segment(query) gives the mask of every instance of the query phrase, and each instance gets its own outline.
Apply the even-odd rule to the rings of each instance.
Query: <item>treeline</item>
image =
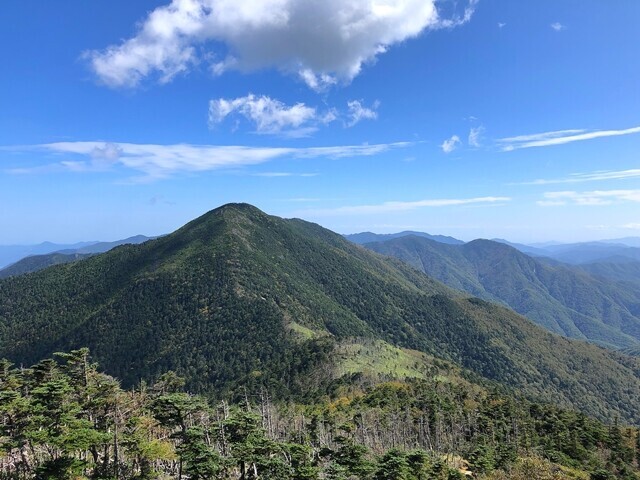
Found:
[[[366,385],[357,375],[335,388],[333,396],[317,400],[313,405],[273,403],[267,389],[240,391],[240,402],[209,404],[205,398],[181,392],[184,382],[172,372],[164,375],[153,385],[142,385],[130,391],[123,390],[116,379],[99,372],[86,349],[59,354],[28,369],[13,367],[8,361],[0,361],[0,479],[253,479],[412,480],[476,478],[498,479],[639,479],[640,439],[638,429],[615,424],[608,426],[575,412],[523,401],[502,393],[492,392],[458,378],[434,374],[431,379]]]

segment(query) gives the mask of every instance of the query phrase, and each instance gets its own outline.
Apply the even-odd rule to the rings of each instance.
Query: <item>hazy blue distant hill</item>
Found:
[[[47,242],[35,245],[10,245],[4,246],[0,245],[0,269],[30,255],[42,255],[63,250],[70,250],[74,251],[78,249],[86,247],[98,243],[96,240],[92,242],[84,242],[73,244],[58,244]]]
[[[511,242],[503,239],[493,239],[493,241],[509,245],[526,254],[538,257],[548,257],[563,263],[577,265],[596,262],[619,263],[631,261],[640,261],[640,239],[635,237],[630,237],[622,239],[576,243],[564,243],[551,242],[544,244],[529,245]]]
[[[448,285],[486,299],[500,301],[551,331],[573,338],[583,339],[618,348],[640,345],[640,289],[628,284],[615,283],[607,279],[598,278],[578,268],[542,259],[533,258],[505,244],[487,240],[476,240],[459,246],[445,245],[418,237],[405,237],[367,245],[368,248],[400,259]]]
[[[603,240],[604,243],[620,244],[633,247],[637,247],[640,248],[640,237],[626,237],[622,238],[606,240]]]
[[[640,261],[640,248],[627,246],[622,244],[615,244],[599,242],[583,243],[551,246],[544,249],[550,257],[565,263],[578,264],[594,263],[603,261],[608,262],[614,261],[618,263],[629,261]]]
[[[440,235],[432,235],[424,232],[404,231],[399,233],[387,234],[378,234],[370,232],[364,232],[355,234],[343,235],[350,241],[362,245],[368,243],[390,240],[391,239],[412,235],[430,239],[441,243],[457,245],[465,243],[464,242],[453,237]]]
[[[334,369],[338,350],[343,343],[366,340],[416,350],[459,364],[478,378],[488,379],[537,399],[576,408],[599,417],[640,423],[640,360],[552,334],[507,308],[462,295],[396,259],[385,257],[347,241],[341,236],[312,223],[269,216],[247,204],[229,204],[207,213],[167,236],[137,245],[125,245],[82,261],[54,266],[36,273],[0,280],[0,355],[20,364],[31,364],[53,352],[87,346],[108,372],[119,376],[125,385],[134,385],[142,378],[150,380],[171,369],[187,378],[189,389],[222,395],[239,387],[251,391],[264,386],[281,395],[301,393],[315,386]]]
[[[142,243],[151,239],[150,237],[140,235],[112,242],[87,242],[70,245],[59,245],[47,242],[37,246],[36,251],[41,250],[55,249],[52,253],[30,254],[4,268],[0,269],[0,278],[4,278],[17,275],[34,272],[48,267],[54,265],[72,262],[86,258],[92,254],[102,253],[121,245]],[[15,252],[20,251],[16,248]],[[0,249],[7,247],[0,247]]]
[[[536,256],[549,256],[549,252],[544,248],[536,246],[532,246],[524,244],[511,242],[504,239],[495,238],[490,241],[504,244],[512,247],[520,251],[529,255]]]
[[[68,263],[84,259],[92,254],[86,254],[72,253],[68,254],[55,252],[50,254],[40,255],[34,255],[24,258],[0,271],[0,279],[35,272],[49,267],[55,265]]]
[[[141,235],[134,236],[124,239],[111,242],[97,242],[79,248],[60,250],[59,253],[68,254],[82,254],[103,253],[110,250],[115,247],[127,244],[140,244],[157,237],[149,237]]]

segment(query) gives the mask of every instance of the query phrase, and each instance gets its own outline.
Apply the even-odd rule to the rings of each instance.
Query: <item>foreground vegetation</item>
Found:
[[[85,348],[44,360],[29,369],[13,368],[7,360],[0,363],[0,479],[156,479],[345,479],[398,480],[479,478],[492,479],[639,479],[640,437],[638,430],[616,424],[608,426],[575,412],[523,401],[455,378],[442,377],[435,369],[422,379],[369,384],[356,374],[334,385],[333,393],[309,405],[272,403],[266,389],[255,395],[240,391],[239,402],[209,404],[204,398],[181,392],[183,381],[173,373],[164,374],[153,386],[141,385],[129,391],[121,389],[117,380],[98,371]]]

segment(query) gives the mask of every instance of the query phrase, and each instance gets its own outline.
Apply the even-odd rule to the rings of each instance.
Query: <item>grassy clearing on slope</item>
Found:
[[[364,341],[360,343],[342,343],[337,347],[338,363],[338,375],[344,375],[356,373],[362,373],[368,376],[387,376],[397,378],[427,378],[427,367],[431,362],[426,354],[413,350],[399,348],[382,341]]]

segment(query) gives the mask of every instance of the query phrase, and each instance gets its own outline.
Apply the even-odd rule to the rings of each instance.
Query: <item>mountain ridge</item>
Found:
[[[553,335],[508,309],[458,293],[399,261],[375,254],[314,223],[270,216],[247,204],[229,204],[203,215],[169,235],[138,245],[126,245],[79,262],[55,266],[32,274],[0,281],[0,355],[21,363],[45,357],[47,353],[87,346],[110,374],[118,375],[127,386],[173,369],[187,378],[190,389],[221,395],[244,387],[250,391],[266,385],[283,394],[304,395],[327,384],[327,366],[340,343],[362,337],[382,341],[396,347],[416,350],[455,363],[476,376],[523,392],[529,397],[581,409],[600,418],[613,419],[616,415],[632,423],[640,423],[640,360]]]
[[[599,280],[580,268],[567,265],[550,263],[545,260],[528,256],[508,245],[488,240],[475,240],[460,246],[447,246],[418,237],[404,237],[380,243],[368,244],[368,248],[403,260],[418,269],[449,285],[485,299],[505,304],[550,330],[568,337],[593,341],[617,348],[626,348],[640,345],[640,294],[637,289],[605,280]]]
[[[411,231],[403,231],[398,233],[386,234],[378,234],[371,232],[364,232],[344,235],[345,238],[354,243],[362,245],[368,243],[379,241],[383,241],[396,238],[413,235],[431,239],[432,240],[447,244],[457,244],[455,245],[466,243],[451,236],[439,235],[434,235],[423,232]]]

